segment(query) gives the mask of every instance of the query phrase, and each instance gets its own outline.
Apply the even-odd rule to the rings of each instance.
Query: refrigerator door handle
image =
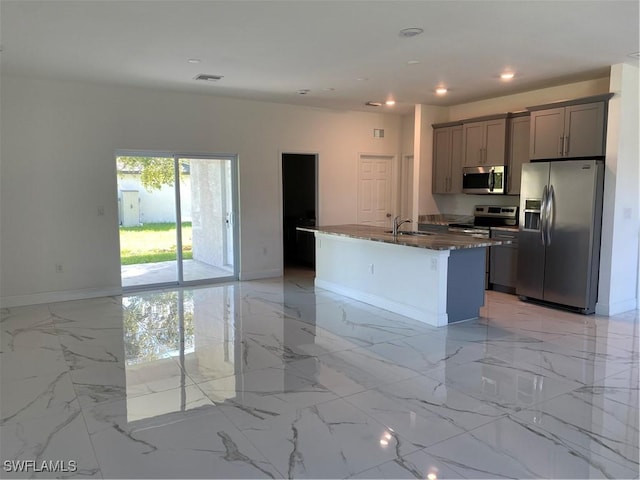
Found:
[[[548,188],[546,184],[543,189],[541,204],[540,211],[540,228],[542,245],[546,245],[546,209],[548,193]]]
[[[554,213],[555,209],[555,197],[553,185],[550,185],[548,193],[547,206],[547,226],[546,224],[547,235],[546,244],[549,245],[551,244],[552,236],[552,231],[554,224],[555,217]]]

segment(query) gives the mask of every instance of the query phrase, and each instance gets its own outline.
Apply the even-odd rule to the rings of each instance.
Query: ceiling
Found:
[[[610,65],[621,63],[639,64],[637,57],[628,56],[639,51],[639,4],[638,0],[568,1],[557,0],[463,1],[343,0],[177,1],[114,1],[1,0],[0,5],[0,66],[3,74],[120,84],[350,110],[375,109],[400,113],[410,112],[414,104],[451,105],[579,80],[606,76]],[[202,73],[224,76],[218,82],[196,81],[193,77]],[[365,107],[365,102],[390,100],[398,102],[392,107]],[[413,27],[424,29],[422,34],[407,38],[400,35],[400,30]],[[499,74],[510,69],[517,75],[509,82],[500,81]],[[442,84],[450,90],[445,96],[437,96],[433,90]],[[189,59],[200,59],[200,64],[188,63]]]

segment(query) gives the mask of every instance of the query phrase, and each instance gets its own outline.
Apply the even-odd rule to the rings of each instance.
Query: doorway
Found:
[[[156,155],[145,152],[123,152],[116,156],[118,182],[119,220],[122,287],[126,290],[161,286],[190,285],[238,279],[236,258],[238,232],[237,225],[237,161],[235,156],[209,156],[170,154]]]
[[[361,154],[358,163],[358,192],[357,197],[358,205],[357,218],[359,224],[370,225],[384,227],[389,227],[392,220],[392,214],[395,210],[392,194],[395,189],[392,186],[394,181],[395,155],[377,155]]]
[[[317,154],[282,153],[283,230],[283,258],[285,267],[298,267],[315,268],[315,238],[313,233],[301,232],[295,229],[299,226],[315,226],[317,219],[317,169],[318,158]]]

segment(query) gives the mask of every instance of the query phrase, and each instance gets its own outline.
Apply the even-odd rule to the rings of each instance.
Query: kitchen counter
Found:
[[[445,233],[418,232],[414,235],[400,234],[394,237],[387,228],[366,225],[352,224],[318,227],[297,227],[298,230],[310,232],[319,232],[327,234],[398,245],[435,250],[452,250],[487,247],[504,244],[510,242],[503,240],[495,240]]]
[[[382,227],[349,224],[319,227],[297,227],[301,230],[315,233],[316,269],[315,286],[418,320],[437,327],[478,317],[480,308],[484,303],[486,246],[509,244],[510,240],[495,240],[443,233],[420,235],[402,235],[394,236]]]

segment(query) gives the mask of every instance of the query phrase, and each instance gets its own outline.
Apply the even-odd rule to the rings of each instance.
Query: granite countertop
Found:
[[[492,225],[491,230],[504,231],[515,233],[519,233],[519,227],[517,226],[493,226]]]
[[[511,244],[511,240],[501,240],[478,238],[466,235],[459,235],[448,233],[432,233],[422,232],[418,235],[399,235],[395,237],[390,233],[388,228],[365,225],[351,224],[344,225],[309,227],[297,227],[297,230],[309,232],[317,232],[334,235],[412,247],[434,250],[453,250],[471,248],[488,247],[496,245]]]
[[[421,224],[442,225],[447,226],[452,223],[463,224],[470,223],[471,225],[474,221],[473,215],[445,214],[428,214],[424,215],[419,215],[418,219],[418,223]]]

